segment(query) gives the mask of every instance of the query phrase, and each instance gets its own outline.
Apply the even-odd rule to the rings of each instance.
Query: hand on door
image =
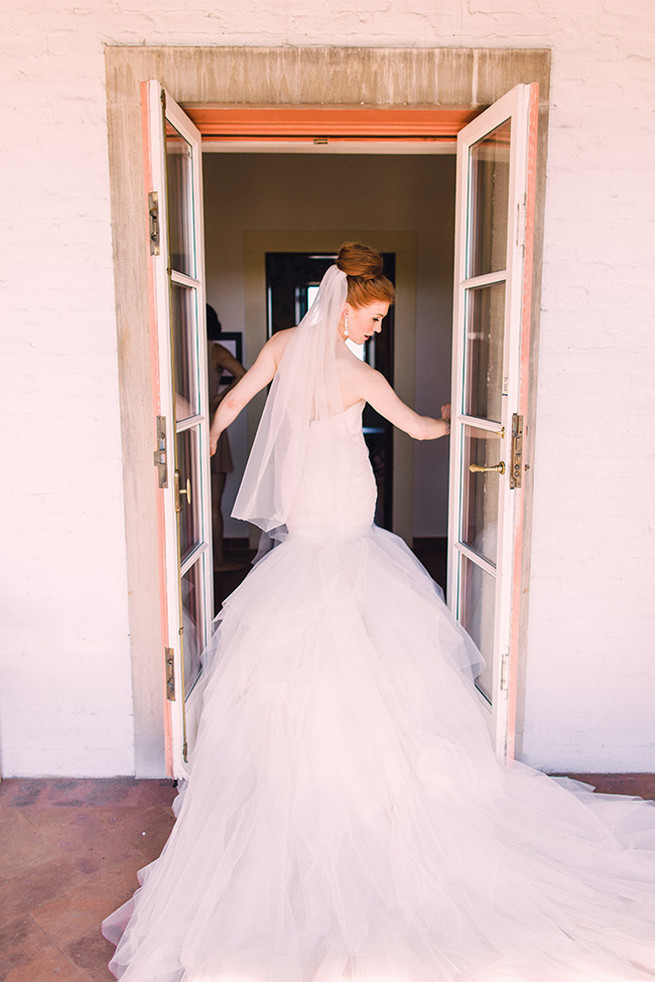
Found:
[[[451,415],[451,403],[441,405],[441,417],[448,425],[448,430],[446,435],[450,433]]]

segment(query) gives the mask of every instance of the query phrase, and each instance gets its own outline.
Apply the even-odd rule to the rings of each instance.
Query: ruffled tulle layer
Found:
[[[118,945],[111,969],[124,982],[442,982],[596,982],[655,978],[655,809],[641,800],[598,795],[576,782],[557,782],[521,764],[498,765],[471,685],[480,655],[445,607],[432,580],[399,539],[375,527],[368,533],[322,541],[294,535],[266,556],[227,601],[207,659],[202,688],[203,710],[189,785],[183,793],[179,817],[160,859],[143,871],[143,888],[104,924],[105,934]]]

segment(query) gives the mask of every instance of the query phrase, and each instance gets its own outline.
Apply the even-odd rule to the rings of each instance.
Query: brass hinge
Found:
[[[500,675],[500,688],[501,692],[507,692],[509,684],[509,647],[506,647],[502,652],[501,658]]]
[[[158,470],[158,488],[167,488],[167,449],[166,426],[166,418],[162,416],[157,416],[156,420],[157,426],[157,445],[153,455],[154,463]]]
[[[149,233],[150,255],[160,255],[160,235],[158,194],[155,190],[148,194]]]
[[[512,419],[511,467],[510,465],[509,484],[511,489],[520,488],[522,484],[523,456],[523,417],[518,414],[513,414]]]
[[[170,701],[175,701],[176,697],[175,685],[174,660],[174,648],[165,647],[165,652],[166,691],[166,698]]]

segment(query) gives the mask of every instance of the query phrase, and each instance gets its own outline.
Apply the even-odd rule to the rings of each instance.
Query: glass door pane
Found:
[[[198,327],[197,306],[197,289],[171,281],[171,322],[174,374],[176,418],[179,422],[197,414],[199,410],[199,388],[197,346]]]
[[[462,522],[462,530],[461,541],[479,556],[495,566],[497,561],[498,547],[499,478],[503,476],[497,471],[471,471],[471,467],[493,467],[500,462],[501,445],[498,433],[494,433],[466,425],[463,435],[464,447],[463,458],[464,466]]]
[[[191,552],[203,542],[202,503],[202,483],[201,478],[197,427],[178,432],[176,439],[176,479],[178,487],[178,519],[180,554],[180,563],[184,563]]]
[[[205,620],[205,608],[203,590],[203,581],[206,572],[204,568],[205,557],[201,555],[198,559],[184,574],[181,578],[183,645],[184,693],[187,699],[199,676],[201,667],[200,658],[205,646],[206,625]]]
[[[502,400],[506,282],[501,281],[486,287],[467,289],[465,294],[466,312],[466,332],[464,410],[467,415],[500,421]]]
[[[506,265],[509,189],[511,122],[509,118],[470,148],[469,246],[467,274],[469,278],[504,269]]]
[[[168,232],[170,268],[194,278],[197,274],[196,245],[194,231],[194,183],[192,146],[167,119],[166,124],[166,176],[168,203]]]
[[[490,706],[493,700],[494,644],[496,582],[495,578],[465,556],[460,556],[461,570],[460,621],[481,652],[486,662],[485,667],[476,680],[476,685]]]

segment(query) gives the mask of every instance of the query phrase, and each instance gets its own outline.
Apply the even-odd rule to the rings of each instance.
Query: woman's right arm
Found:
[[[272,381],[289,338],[290,331],[280,331],[267,341],[252,366],[227,393],[219,405],[212,421],[210,431],[210,454],[214,454],[220,433],[226,429],[254,396]]]
[[[210,354],[211,364],[213,369],[218,375],[220,380],[223,372],[227,372],[233,376],[232,380],[226,388],[216,393],[210,404],[210,417],[214,417],[213,416],[220,403],[237,383],[246,373],[245,367],[220,343],[213,343],[211,347]]]

